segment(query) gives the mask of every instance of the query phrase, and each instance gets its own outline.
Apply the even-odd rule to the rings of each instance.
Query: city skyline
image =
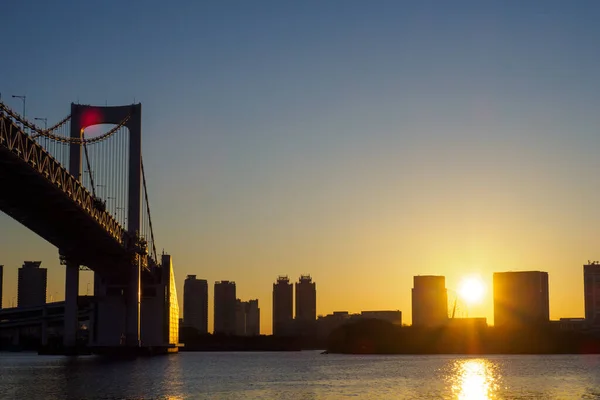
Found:
[[[479,274],[488,288],[483,302],[468,311],[493,321],[492,276],[494,271],[541,270],[549,272],[550,319],[584,316],[584,285],[580,266],[588,259],[598,259],[600,210],[593,204],[598,195],[600,105],[597,46],[599,5],[591,2],[580,8],[566,3],[438,4],[435,8],[422,4],[345,2],[343,6],[310,1],[295,5],[272,3],[264,8],[241,4],[233,9],[219,3],[185,4],[185,12],[149,3],[143,9],[108,1],[91,10],[83,4],[39,4],[35,7],[13,2],[2,10],[6,23],[0,27],[6,49],[16,60],[33,59],[37,62],[0,64],[2,101],[21,113],[21,101],[10,96],[27,95],[27,117],[58,121],[68,114],[70,102],[97,104],[143,103],[143,146],[158,243],[173,256],[178,296],[182,304],[184,277],[193,273],[211,282],[228,279],[238,282],[238,298],[260,300],[262,333],[271,333],[272,280],[281,272],[296,277],[310,270],[319,285],[318,312],[400,309],[406,322],[412,321],[410,292],[413,275],[444,275],[450,296],[465,275]],[[17,269],[25,259],[42,260],[48,271],[48,298],[64,299],[64,272],[56,249],[4,214],[0,214],[0,263],[4,264],[3,306],[16,303]],[[80,294],[86,294],[92,273],[81,272]],[[177,21],[177,29],[156,29],[169,19]],[[18,34],[23,19],[29,20],[27,36]],[[212,327],[213,298],[209,297],[209,331]],[[74,24],[55,26],[64,17]],[[62,63],[45,61],[61,55]]]
[[[411,291],[412,322],[408,325],[433,328],[445,325],[451,320],[479,320],[493,326],[526,326],[533,323],[579,321],[591,326],[598,326],[597,311],[598,307],[596,282],[600,264],[596,261],[589,261],[583,265],[584,296],[586,300],[584,316],[562,316],[554,317],[550,315],[549,276],[546,271],[497,271],[493,273],[493,282],[490,294],[494,308],[492,318],[479,315],[469,315],[469,310],[486,298],[486,283],[478,276],[464,276],[458,291],[446,288],[446,277],[437,275],[413,275],[413,287]],[[212,325],[208,319],[207,309],[210,295],[207,280],[189,274],[185,279],[182,310],[190,309],[187,320],[184,312],[180,322],[200,333],[220,333],[240,335],[274,334],[274,332],[264,332],[257,299],[243,301],[236,296],[236,282],[224,280],[214,282]],[[397,312],[401,321],[402,310],[392,311],[349,311],[341,308],[322,313],[313,313],[316,302],[316,284],[310,275],[302,274],[296,283],[291,283],[286,275],[279,275],[273,287],[272,315],[276,315],[276,302],[280,308],[285,319],[285,307],[289,308],[290,319],[286,322],[282,320],[281,335],[303,334],[302,323],[313,323],[324,317],[338,316],[355,317],[359,315],[387,315],[382,319],[393,319],[392,315]],[[21,286],[21,273],[26,269],[38,269],[42,261],[25,261],[19,271],[19,286]],[[214,332],[215,319],[220,319],[221,332]],[[42,289],[45,289],[46,269],[41,269],[44,277]],[[0,294],[2,289],[2,265],[0,265]],[[290,296],[289,300],[277,299],[276,295]],[[290,289],[281,293],[282,285]],[[35,285],[30,285],[28,291],[35,290]],[[305,309],[298,315],[298,306]],[[415,320],[415,311],[419,314],[419,319]],[[221,299],[220,306],[216,302],[217,297]],[[214,329],[207,329],[210,324]],[[217,313],[217,307],[222,311]],[[303,289],[298,291],[300,285]]]

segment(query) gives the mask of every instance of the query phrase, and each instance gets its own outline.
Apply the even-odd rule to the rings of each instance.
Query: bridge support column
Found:
[[[66,268],[65,291],[65,307],[64,324],[63,343],[66,348],[77,346],[76,345],[78,326],[78,304],[77,304],[79,288],[79,265],[70,261],[67,261]]]
[[[126,305],[127,324],[126,345],[130,347],[141,347],[141,337],[140,333],[141,323],[140,319],[141,315],[140,311],[141,305],[141,266],[139,256],[136,265],[131,266],[131,272],[129,281]]]

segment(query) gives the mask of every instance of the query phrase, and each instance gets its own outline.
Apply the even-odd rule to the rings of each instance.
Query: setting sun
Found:
[[[479,277],[475,276],[470,276],[462,279],[462,280],[459,286],[458,293],[466,302],[471,304],[478,303],[481,301],[485,292],[485,285],[483,281]]]

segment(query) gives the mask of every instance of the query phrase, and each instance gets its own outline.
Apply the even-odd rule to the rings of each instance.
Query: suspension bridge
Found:
[[[178,340],[178,307],[171,256],[157,253],[142,155],[141,104],[111,107],[71,104],[71,113],[53,126],[41,128],[0,102],[0,210],[55,246],[66,272],[65,285],[64,347],[74,348],[77,339],[78,319],[77,301],[80,269],[94,270],[95,311],[91,344],[97,352],[121,351],[125,348],[175,351]],[[86,136],[86,127],[114,125],[101,135]]]

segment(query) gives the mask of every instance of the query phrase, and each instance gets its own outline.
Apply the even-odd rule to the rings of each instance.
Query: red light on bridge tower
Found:
[[[87,127],[103,123],[103,117],[101,111],[97,108],[87,108],[82,111],[80,119],[83,130]]]

